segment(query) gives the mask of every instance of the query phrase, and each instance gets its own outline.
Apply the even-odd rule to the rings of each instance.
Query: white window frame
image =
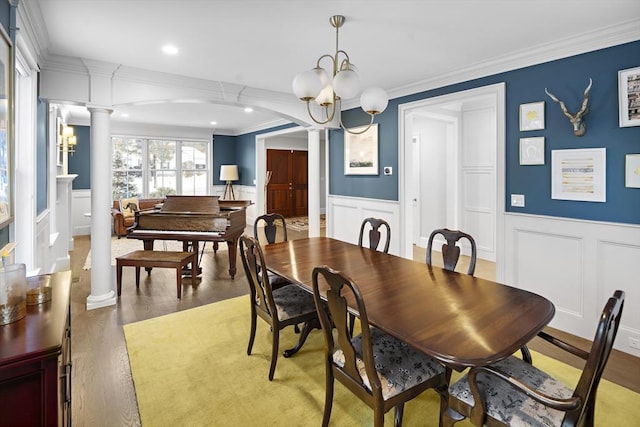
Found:
[[[111,139],[118,138],[125,140],[133,139],[142,140],[142,181],[141,190],[142,194],[139,198],[149,198],[150,161],[149,156],[149,141],[154,140],[154,141],[175,142],[176,146],[176,169],[169,169],[176,172],[176,193],[181,195],[183,186],[182,181],[183,172],[182,165],[182,143],[195,143],[204,144],[207,148],[205,156],[206,169],[199,169],[198,172],[205,172],[206,176],[206,194],[198,194],[201,195],[210,195],[212,187],[212,174],[211,169],[212,165],[211,156],[212,145],[210,141],[199,139],[189,139],[161,137],[143,137],[139,136],[114,134]],[[113,173],[112,175],[112,183],[113,181]],[[115,150],[115,143],[113,145]]]

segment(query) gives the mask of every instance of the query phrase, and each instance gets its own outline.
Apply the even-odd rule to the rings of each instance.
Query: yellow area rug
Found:
[[[251,357],[246,354],[250,325],[248,295],[127,325],[124,329],[142,425],[151,427],[176,426],[315,426],[321,425],[324,403],[325,378],[323,359],[323,339],[319,330],[314,330],[300,352],[288,359],[279,356],[274,381],[268,382],[271,345],[271,334],[265,322],[259,319],[256,340]],[[596,426],[637,426],[640,415],[640,395],[603,379],[597,393]],[[341,427],[372,425],[372,410],[336,381],[330,426]],[[438,426],[439,400],[437,393],[430,390],[405,405],[404,426]],[[573,387],[581,371],[534,352],[534,363]],[[293,346],[299,337],[290,327],[281,332],[280,351]],[[393,410],[386,415],[385,425],[393,426]],[[466,420],[456,426],[470,426]]]

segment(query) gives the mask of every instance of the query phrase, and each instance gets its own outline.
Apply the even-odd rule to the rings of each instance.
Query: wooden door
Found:
[[[301,216],[306,216],[308,204],[308,178],[307,151],[267,149],[267,171],[271,171],[271,178],[267,187],[267,212],[272,213],[279,213],[286,217]]]

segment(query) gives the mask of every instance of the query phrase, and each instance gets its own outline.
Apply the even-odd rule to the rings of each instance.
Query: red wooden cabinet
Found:
[[[65,271],[51,274],[52,299],[47,303],[27,306],[27,315],[23,319],[0,327],[0,427],[9,426],[71,426],[71,344],[70,301],[71,271]]]

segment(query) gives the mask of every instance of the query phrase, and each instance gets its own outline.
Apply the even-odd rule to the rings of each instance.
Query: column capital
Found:
[[[107,106],[92,104],[87,104],[86,106],[87,110],[91,113],[98,112],[104,112],[109,114],[113,113],[114,110],[113,106]]]

